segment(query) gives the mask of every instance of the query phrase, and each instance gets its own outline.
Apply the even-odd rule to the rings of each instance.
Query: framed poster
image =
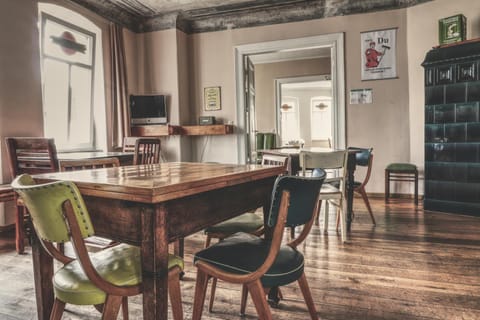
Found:
[[[220,110],[221,108],[221,96],[220,87],[207,87],[205,88],[204,89],[204,110],[207,111],[211,111]]]
[[[363,32],[361,34],[361,80],[370,80],[394,78],[397,78],[396,61],[396,28],[382,30]]]

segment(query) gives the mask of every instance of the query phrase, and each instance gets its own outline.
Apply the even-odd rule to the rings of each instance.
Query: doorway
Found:
[[[344,33],[338,33],[318,36],[258,43],[238,46],[235,48],[236,68],[236,97],[237,101],[238,163],[249,163],[255,161],[255,148],[253,143],[257,128],[255,124],[260,119],[256,114],[261,106],[256,106],[256,113],[247,101],[252,101],[245,84],[254,82],[248,77],[253,76],[253,72],[245,67],[245,61],[253,57],[283,56],[293,60],[298,59],[307,52],[311,52],[322,48],[328,50],[331,61],[329,70],[332,96],[331,102],[333,113],[332,119],[333,126],[331,135],[336,148],[345,148],[345,102],[344,57]],[[274,110],[273,119],[279,129],[278,120],[279,116]],[[252,116],[257,119],[252,124]],[[275,103],[271,107],[276,110]],[[259,92],[257,88],[255,91],[258,96]]]
[[[335,111],[332,107],[334,103],[332,95],[332,83],[330,75],[298,77],[279,79],[275,80],[276,94],[277,131],[279,140],[277,146],[294,145],[303,145],[306,147],[314,147],[318,146],[327,147],[332,147],[336,145],[333,129],[335,127],[334,118]]]

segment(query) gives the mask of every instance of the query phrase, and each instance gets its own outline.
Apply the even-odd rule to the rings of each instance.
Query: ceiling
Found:
[[[93,11],[110,20],[130,29],[135,32],[144,32],[176,28],[188,33],[195,33],[248,27],[322,18],[328,17],[402,8],[407,7],[434,0],[70,0]]]

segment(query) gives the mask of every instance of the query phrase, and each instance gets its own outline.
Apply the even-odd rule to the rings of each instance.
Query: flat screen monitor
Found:
[[[130,109],[131,123],[132,125],[155,124],[166,124],[167,122],[166,95],[130,95]]]

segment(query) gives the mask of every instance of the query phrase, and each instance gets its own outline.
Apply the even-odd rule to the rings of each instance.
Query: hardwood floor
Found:
[[[355,217],[349,243],[342,244],[334,226],[334,213],[331,213],[329,233],[325,235],[315,226],[302,249],[306,258],[306,273],[320,319],[480,319],[480,218],[433,212],[424,212],[420,206],[417,210],[410,199],[393,200],[386,206],[382,199],[371,199],[377,225],[373,226],[361,199],[355,199]],[[24,255],[16,255],[13,234],[2,234],[0,242],[0,319],[36,319],[36,312],[30,246]],[[240,287],[219,281],[213,314],[205,309],[203,318],[208,320],[231,319],[242,319],[239,315]],[[185,319],[191,318],[195,280],[195,269],[192,265],[192,254],[203,247],[205,237],[201,232],[185,240],[186,275],[181,283]],[[274,319],[287,320],[309,319],[298,285],[294,283],[282,289],[284,298],[277,309],[272,309]],[[91,307],[68,306],[63,319],[100,319],[99,314]],[[141,319],[141,297],[134,297],[129,303],[131,319]],[[246,319],[257,319],[253,304],[249,298]]]

